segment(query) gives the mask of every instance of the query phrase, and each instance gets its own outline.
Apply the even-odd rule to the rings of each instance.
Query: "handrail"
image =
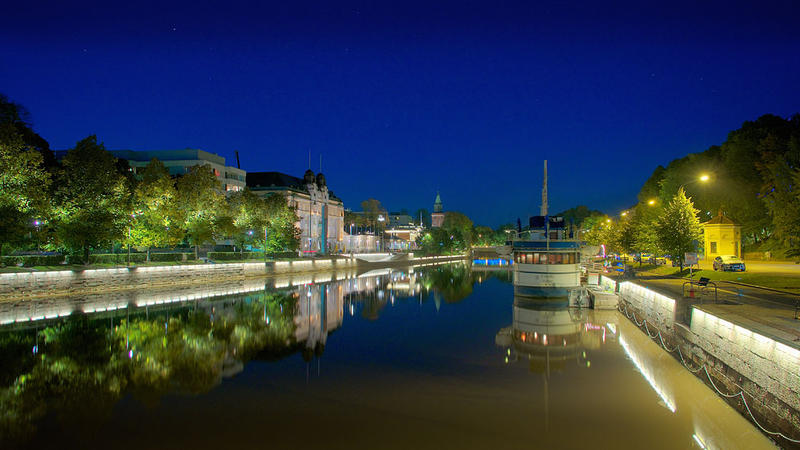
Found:
[[[698,287],[697,291],[701,292],[706,292],[709,286],[713,286],[714,290],[714,301],[717,302],[718,300],[718,293],[717,284],[712,281],[707,281],[703,284],[697,281],[691,280],[683,283],[682,288],[682,296],[687,298],[686,291],[686,286],[689,285],[690,289],[690,297],[694,297],[694,293],[695,291],[694,286]]]

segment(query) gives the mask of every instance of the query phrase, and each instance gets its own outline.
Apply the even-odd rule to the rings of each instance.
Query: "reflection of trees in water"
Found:
[[[428,270],[424,271],[422,277],[423,283],[426,287],[434,289],[436,293],[440,294],[446,303],[457,303],[471,295],[476,278],[465,264],[454,264],[444,266],[434,267]]]
[[[14,331],[0,334],[1,378],[4,388],[0,389],[0,440],[17,441],[34,432],[36,420],[51,414],[68,427],[96,426],[98,419],[109,417],[114,404],[128,391],[148,403],[154,403],[167,392],[204,393],[219,383],[224,374],[253,358],[268,359],[286,356],[299,349],[293,338],[296,296],[279,293],[264,293],[218,303],[204,304],[205,310],[196,304],[163,313],[139,313],[116,322],[112,319],[92,319],[80,313],[40,331]]]

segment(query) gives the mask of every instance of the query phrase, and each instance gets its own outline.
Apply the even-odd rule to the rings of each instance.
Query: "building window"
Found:
[[[710,245],[710,253],[714,254],[717,253],[717,242],[711,242]]]

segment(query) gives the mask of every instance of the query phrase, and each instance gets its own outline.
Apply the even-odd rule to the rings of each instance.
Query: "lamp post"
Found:
[[[380,227],[376,227],[376,231],[378,231],[379,235],[379,251],[384,249],[383,242],[383,232],[378,228]],[[377,219],[379,223],[380,221],[382,224],[385,220],[384,216],[381,214],[379,214]]]
[[[41,222],[39,219],[35,219],[37,220],[34,220],[34,225],[36,229],[37,237],[36,236],[37,248],[37,252],[40,251],[40,245],[39,234]]]

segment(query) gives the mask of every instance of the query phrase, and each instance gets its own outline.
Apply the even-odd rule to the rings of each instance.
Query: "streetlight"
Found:
[[[37,242],[37,251],[40,251],[40,241],[39,234],[40,228],[39,228],[42,223],[39,219],[35,219],[33,223],[36,229],[37,236],[36,240]]]
[[[381,231],[379,237],[380,235],[380,239],[379,244],[381,251],[383,248],[383,232]],[[386,220],[385,219],[384,216],[381,214],[379,214],[377,220],[382,223]]]
[[[648,201],[648,205],[652,206],[655,205],[656,201],[655,199],[652,199]]]

